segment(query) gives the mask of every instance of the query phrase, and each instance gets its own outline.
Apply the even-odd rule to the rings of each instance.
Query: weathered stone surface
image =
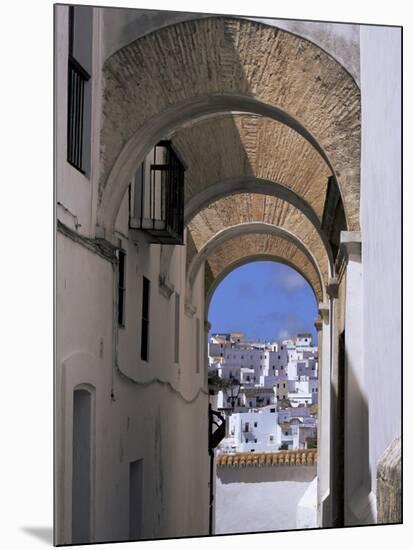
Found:
[[[232,16],[237,18],[253,20],[264,24],[283,29],[308,39],[316,44],[338,61],[348,70],[359,84],[360,80],[360,29],[358,25],[346,23],[346,24],[308,21],[299,21],[280,19],[252,17],[240,17]],[[112,8],[102,8],[104,30],[103,51],[103,58],[106,59],[115,52],[138,38],[167,26],[188,20],[211,17],[211,14],[170,11],[146,10],[126,10],[122,8]]]
[[[226,115],[201,121],[177,131],[172,137],[173,143],[188,166],[185,176],[185,196],[186,202],[196,193],[216,182],[231,178],[250,176],[279,183],[301,196],[313,208],[321,222],[328,178],[331,174],[331,170],[314,147],[297,132],[285,125],[268,118],[249,115]]]
[[[322,241],[316,230],[304,215],[290,204],[280,199],[270,196],[247,193],[242,193],[218,200],[202,211],[192,220],[188,227],[191,235],[191,243],[187,251],[187,267],[197,252],[220,231],[235,225],[251,222],[264,222],[284,229],[297,236],[314,256],[320,268],[325,284],[327,284],[328,276],[328,258]],[[290,248],[292,256],[289,260],[293,263],[293,257],[295,253],[295,248]]]
[[[312,43],[281,30],[254,22],[223,17],[179,23],[147,35],[124,47],[109,58],[103,67],[104,91],[102,108],[100,201],[102,201],[108,176],[118,156],[135,133],[144,129],[153,117],[178,106],[180,102],[213,94],[235,94],[253,98],[282,110],[304,127],[320,146],[333,166],[343,197],[349,230],[357,230],[359,226],[360,91],[351,76],[335,61]],[[111,186],[119,183],[111,180]],[[126,189],[127,181],[121,183]]]
[[[232,266],[236,266],[242,263],[247,263],[249,259],[275,259],[293,266],[304,275],[313,289],[319,301],[322,296],[322,290],[317,272],[304,253],[296,246],[290,242],[282,238],[271,235],[259,234],[253,234],[239,236],[226,242],[221,246],[216,248],[208,258],[205,271],[205,292],[208,297],[213,287],[215,281],[230,270]]]
[[[399,436],[387,448],[380,461],[377,468],[377,523],[398,523],[402,522],[402,494],[401,471],[401,440]]]

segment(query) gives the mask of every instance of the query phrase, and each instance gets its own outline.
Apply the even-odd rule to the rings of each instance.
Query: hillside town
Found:
[[[217,450],[222,453],[255,452],[271,452],[281,450],[312,449],[317,447],[318,360],[318,348],[313,345],[311,333],[297,334],[295,338],[280,341],[266,342],[248,340],[243,333],[212,334],[209,343],[209,377],[210,401],[213,408],[221,412],[226,417],[226,435],[219,445]]]

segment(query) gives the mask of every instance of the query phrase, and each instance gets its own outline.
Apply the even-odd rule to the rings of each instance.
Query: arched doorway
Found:
[[[241,265],[234,264],[214,287],[209,303],[208,316],[211,327],[209,333],[209,377],[213,390],[210,403],[226,418],[227,428],[226,435],[215,451],[214,509],[215,513],[214,530],[215,534],[291,529],[299,527],[317,527],[317,454],[318,360],[317,333],[314,322],[318,309],[316,296],[307,280],[295,269],[274,259],[259,260],[252,258]],[[313,524],[308,524],[308,517],[312,512]],[[302,523],[303,512],[307,517],[307,524]]]

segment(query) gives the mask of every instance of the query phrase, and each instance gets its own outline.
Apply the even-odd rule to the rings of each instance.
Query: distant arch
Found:
[[[206,293],[205,304],[205,316],[207,320],[212,297],[214,293],[222,281],[234,270],[247,264],[260,261],[266,261],[280,263],[293,269],[303,277],[309,285],[317,302],[319,301],[319,296],[314,289],[313,285],[308,278],[306,274],[295,265],[281,257],[273,254],[261,254],[248,256],[234,262],[225,268],[209,287]]]
[[[304,254],[317,274],[319,286],[322,294],[318,293],[317,298],[320,302],[325,294],[325,284],[319,267],[315,258],[304,244],[292,233],[282,228],[265,223],[252,222],[229,227],[219,232],[200,249],[189,265],[186,278],[187,282],[187,298],[189,302],[192,295],[192,288],[200,267],[216,249],[228,241],[242,235],[254,234],[273,235],[281,238],[290,242]],[[314,285],[314,281],[310,282],[309,274],[304,271],[297,268],[297,266],[286,257],[283,257],[283,263],[292,267],[301,273],[309,283],[315,294]],[[263,254],[262,257],[268,257]]]
[[[334,270],[334,262],[330,244],[326,235],[322,229],[321,224],[314,210],[298,195],[291,190],[280,184],[266,180],[262,180],[257,178],[251,178],[247,176],[221,181],[211,185],[201,192],[194,195],[185,207],[185,225],[189,225],[196,215],[215,203],[220,199],[246,193],[266,195],[270,197],[276,197],[290,204],[306,217],[312,225],[323,244],[324,249],[328,259],[330,277]],[[300,239],[300,234],[296,236]]]
[[[306,253],[294,242],[281,235],[258,233],[249,233],[234,236],[223,243],[216,246],[211,252],[205,262],[204,277],[205,296],[207,300],[215,281],[233,265],[241,265],[244,259],[248,262],[253,258],[275,258],[299,271],[304,276],[311,286],[318,302],[323,300],[323,287],[319,277],[319,273]]]

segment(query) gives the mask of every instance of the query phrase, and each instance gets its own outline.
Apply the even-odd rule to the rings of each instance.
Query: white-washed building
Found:
[[[401,431],[400,308],[400,29],[381,26],[298,22],[172,12],[61,5],[55,5],[55,125],[56,300],[55,391],[55,544],[65,544],[206,535],[215,529],[209,514],[209,490],[207,350],[208,308],[215,288],[232,269],[257,258],[284,262],[303,274],[313,289],[319,312],[317,322],[320,371],[317,496],[320,526],[365,524],[384,520],[376,515],[377,469],[381,456]],[[252,366],[257,376],[278,368],[274,355],[264,360],[265,346],[260,346]],[[173,184],[174,193],[166,194],[166,182]],[[388,359],[391,355],[393,368],[389,377]],[[377,356],[377,341],[384,347]]]
[[[280,424],[281,438],[281,443],[280,448],[287,450],[304,449],[308,449],[308,440],[316,440],[317,432],[317,427],[315,423],[301,420],[294,418],[289,422]]]
[[[235,412],[228,416],[228,437],[225,438],[219,448],[223,451],[243,452],[248,451],[274,451],[279,449],[281,442],[281,430],[278,421],[278,417],[276,407],[267,406],[246,412]]]

